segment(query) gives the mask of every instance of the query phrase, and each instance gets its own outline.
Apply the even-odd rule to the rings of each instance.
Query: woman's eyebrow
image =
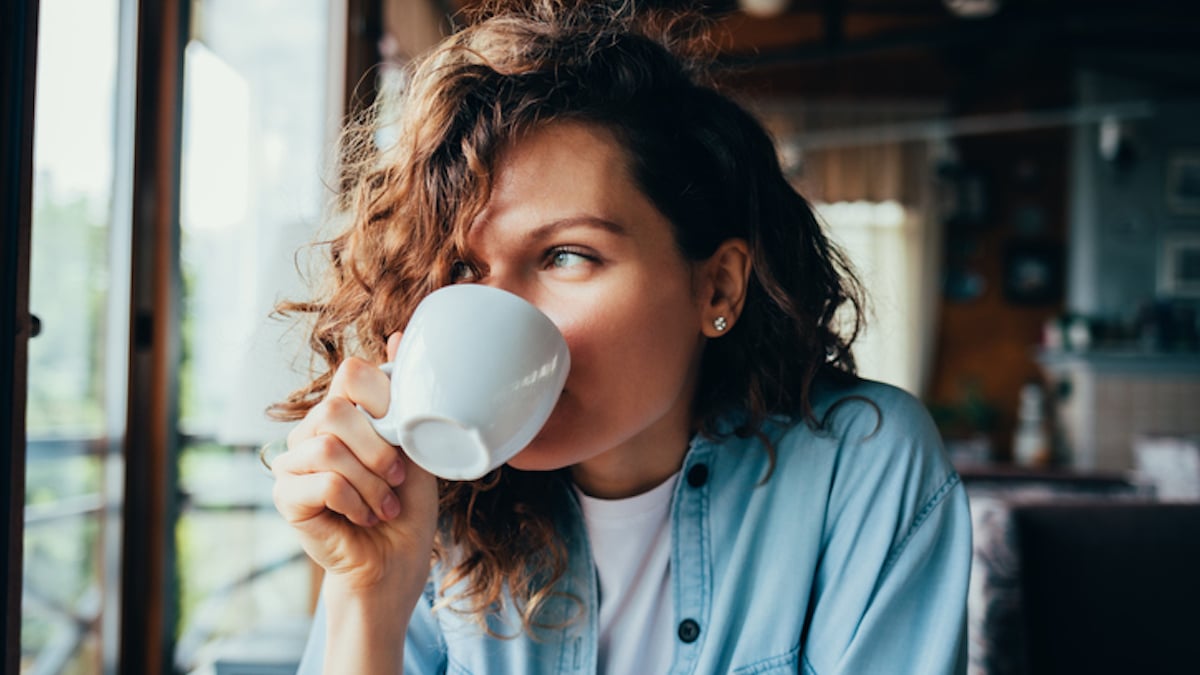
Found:
[[[578,227],[586,227],[603,230],[619,236],[628,236],[627,230],[618,223],[598,217],[584,215],[558,219],[538,226],[527,232],[526,239],[539,240],[549,238],[563,230]]]

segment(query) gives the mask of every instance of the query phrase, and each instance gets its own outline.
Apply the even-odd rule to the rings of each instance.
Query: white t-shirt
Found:
[[[590,497],[577,490],[599,578],[600,599],[599,620],[598,674],[664,673],[669,670],[675,647],[674,617],[670,589],[670,508],[678,473],[649,491],[626,499],[607,500]]]

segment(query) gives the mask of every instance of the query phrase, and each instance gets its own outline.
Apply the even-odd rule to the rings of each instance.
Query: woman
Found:
[[[417,66],[401,101],[396,145],[367,153],[346,185],[351,226],[331,242],[331,285],[322,299],[290,308],[315,314],[314,345],[330,369],[279,409],[299,423],[273,467],[277,508],[298,531],[305,549],[326,571],[320,607],[301,672],[354,673],[652,673],[669,672],[942,673],[963,671],[970,532],[965,495],[925,411],[907,393],[855,378],[850,349],[861,312],[856,283],[803,200],[783,178],[769,137],[746,112],[705,84],[626,12],[572,11],[550,1],[485,19],[449,38]],[[558,405],[540,435],[507,465],[476,482],[454,483],[431,478],[375,434],[358,407],[378,416],[388,407],[388,379],[373,365],[391,357],[416,302],[448,283],[481,283],[509,290],[541,308],[564,333],[573,366]]]

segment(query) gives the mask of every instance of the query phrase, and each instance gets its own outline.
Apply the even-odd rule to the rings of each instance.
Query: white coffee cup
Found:
[[[570,366],[570,356],[565,339],[551,320],[533,305],[510,292],[476,284],[457,284],[438,289],[421,301],[410,319],[393,361],[380,367],[391,375],[391,399],[388,411],[380,418],[369,417],[377,432],[391,444],[399,446],[419,466],[440,477],[453,480],[473,480],[504,464],[529,444],[548,420],[562,391]]]

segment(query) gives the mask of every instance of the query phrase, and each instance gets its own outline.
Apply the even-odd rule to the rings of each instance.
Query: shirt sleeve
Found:
[[[410,619],[405,644],[403,675],[439,675],[446,672],[446,649],[437,622],[432,613],[433,586],[427,586]],[[327,617],[322,593],[319,599],[306,647],[296,675],[322,675],[326,644],[326,625]]]
[[[447,671],[447,649],[437,620],[433,615],[433,606],[435,595],[434,583],[430,581],[415,608],[409,623],[406,639],[404,662],[405,675],[439,675]]]
[[[971,555],[971,526],[965,489],[943,453],[940,438],[925,409],[914,399],[898,391],[872,399],[879,407],[872,413],[857,402],[846,405],[860,410],[842,412],[842,437],[838,471],[831,490],[821,561],[814,582],[814,600],[807,626],[802,667],[806,675],[877,673],[952,674],[966,671],[966,603]]]
[[[319,595],[317,606],[313,618],[307,642],[296,675],[322,675],[322,670],[325,650],[326,630],[326,615],[323,596],[323,592]]]

